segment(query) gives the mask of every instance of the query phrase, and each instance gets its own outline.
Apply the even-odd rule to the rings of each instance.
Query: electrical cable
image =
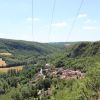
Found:
[[[69,40],[70,36],[71,35],[75,25],[76,21],[81,9],[84,2],[84,0],[82,0],[76,14],[74,19],[72,23],[72,24],[67,37],[67,42]]]
[[[33,0],[32,1],[32,39],[34,42],[34,37],[33,26],[33,19],[34,21],[33,16]]]
[[[54,0],[53,5],[51,17],[51,20],[49,28],[48,41],[50,41],[50,37],[52,30],[52,26],[54,15],[56,4],[56,0]]]

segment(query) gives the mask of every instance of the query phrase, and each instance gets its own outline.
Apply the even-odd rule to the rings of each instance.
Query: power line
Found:
[[[32,40],[34,40],[34,36],[33,29],[33,19],[34,21],[33,16],[33,0],[32,1]]]
[[[50,38],[51,33],[52,31],[52,26],[54,15],[56,3],[56,0],[54,0],[53,5],[51,17],[51,20],[49,30],[48,41]]]
[[[76,21],[81,9],[84,2],[84,0],[82,0],[78,9],[74,19],[71,26],[70,30],[67,37],[67,42],[68,40],[69,39],[72,32],[74,28]]]

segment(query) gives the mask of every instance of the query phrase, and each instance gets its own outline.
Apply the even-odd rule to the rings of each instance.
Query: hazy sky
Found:
[[[56,0],[56,3],[54,12],[53,16],[53,20],[52,21],[52,16],[53,6],[54,0],[33,0],[34,7],[33,11],[34,17],[33,26],[33,31],[34,33],[32,35],[32,0],[0,0],[0,38],[6,38],[22,40],[36,41],[40,42],[44,42],[63,41],[91,41],[100,40],[100,0],[84,0],[84,4],[83,4],[79,14],[76,21],[75,26],[70,35],[71,36],[68,36],[71,26],[76,14],[81,2],[81,0]]]

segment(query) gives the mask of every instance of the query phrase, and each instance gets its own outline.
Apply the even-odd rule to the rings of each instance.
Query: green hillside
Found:
[[[63,51],[63,52],[58,53],[60,54],[56,53],[55,52],[55,56],[54,54],[52,55],[51,56],[49,61],[53,63],[54,64],[59,67],[60,66],[62,65],[66,67],[67,68],[79,69],[85,71],[86,71],[88,67],[95,66],[95,62],[100,62],[100,41],[96,42],[81,42],[66,46]]]
[[[77,57],[84,56],[82,57],[89,56],[93,56],[98,55],[96,56],[100,55],[100,41],[96,42],[85,42],[74,45],[71,49],[72,49],[72,52],[70,53],[70,57]]]
[[[23,64],[24,66],[22,70],[20,71],[13,70],[9,70],[5,73],[0,73],[0,100],[99,100],[100,98],[100,42],[87,42],[69,43],[71,44],[65,43],[53,43],[43,44],[39,43],[22,41],[10,40],[1,39],[0,42],[0,52],[9,52],[13,54],[10,56],[1,56],[6,62],[13,66],[17,65],[18,64]],[[64,80],[60,77],[64,75],[66,75],[65,76]],[[77,72],[78,74],[75,73]]]
[[[22,41],[14,40],[4,39],[0,39],[0,52],[3,53],[8,52],[12,54],[12,56],[1,56],[3,59],[4,60],[8,63],[6,64],[13,64],[18,63],[29,62],[33,61],[34,63],[34,59],[38,58],[40,56],[47,56],[49,54],[59,51],[60,49],[50,44],[46,43],[40,43],[34,42]]]
[[[15,54],[15,52],[19,53],[19,50],[22,54],[23,51],[27,51],[32,52],[35,54],[33,55],[47,54],[52,52],[56,50],[57,49],[53,46],[49,44],[45,43],[30,42],[26,41],[11,40],[7,39],[0,39],[0,51],[2,52],[3,51],[7,51]]]

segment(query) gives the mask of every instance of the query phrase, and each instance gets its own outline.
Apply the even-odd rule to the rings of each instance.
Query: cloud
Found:
[[[64,27],[68,24],[65,22],[60,22],[58,23],[53,23],[52,26],[57,27]]]
[[[33,18],[33,21],[40,21],[40,19],[38,18]]]
[[[78,18],[86,18],[87,16],[87,14],[80,14],[79,13]]]
[[[27,20],[28,21],[33,21],[31,20],[36,21],[40,21],[40,19],[36,17],[35,16],[32,20],[32,17],[28,17]]]
[[[88,19],[83,23],[87,24],[92,23],[96,23],[96,21],[94,20]]]
[[[32,17],[28,17],[27,20],[28,21],[32,21]]]
[[[84,26],[83,29],[88,30],[98,30],[99,29],[100,31],[100,26]]]

